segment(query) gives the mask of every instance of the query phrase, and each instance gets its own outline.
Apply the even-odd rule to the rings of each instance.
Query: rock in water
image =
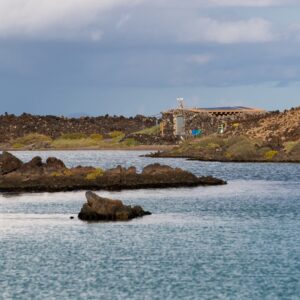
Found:
[[[79,214],[78,213],[78,218],[82,220],[93,221],[126,221],[146,215],[150,215],[151,213],[143,210],[140,206],[135,206],[133,207],[124,205],[121,200],[113,200],[101,197],[94,193],[90,191],[86,193],[87,203],[84,204]]]
[[[0,156],[0,175],[4,175],[17,170],[20,169],[23,164],[22,161],[13,155],[9,153],[4,151]]]

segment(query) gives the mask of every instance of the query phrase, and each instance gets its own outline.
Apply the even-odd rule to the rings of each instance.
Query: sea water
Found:
[[[157,189],[115,192],[99,191],[100,195],[121,200],[126,204],[137,204],[154,214],[128,222],[106,223],[86,223],[77,219],[77,214],[85,200],[84,192],[21,194],[0,194],[0,299],[271,299],[300,299],[300,164],[244,164],[199,162],[180,159],[158,159],[139,157],[147,152],[127,151],[68,151],[48,152],[15,152],[17,156],[26,161],[37,155],[44,157],[55,156],[64,160],[68,166],[88,165],[106,168],[135,165],[140,170],[149,163],[159,162],[191,171],[198,175],[212,175],[228,180],[227,186],[168,189]]]

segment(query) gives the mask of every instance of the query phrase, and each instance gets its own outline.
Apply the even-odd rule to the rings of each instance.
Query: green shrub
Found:
[[[146,128],[145,129],[135,132],[135,134],[139,134],[152,135],[159,135],[160,133],[160,125],[157,125],[152,127]]]
[[[128,138],[124,140],[123,143],[124,145],[129,146],[138,146],[140,143],[133,138]]]
[[[100,168],[98,168],[93,171],[87,174],[85,178],[87,179],[85,180],[95,180],[99,177],[103,176],[104,172],[104,170]]]
[[[272,150],[271,150],[265,153],[265,159],[270,160],[272,160],[277,154],[278,156],[278,151]]]

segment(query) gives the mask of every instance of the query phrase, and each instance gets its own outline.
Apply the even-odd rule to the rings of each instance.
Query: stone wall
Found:
[[[162,134],[164,136],[169,136],[174,135],[175,129],[175,124],[176,116],[180,115],[184,116],[185,122],[185,134],[190,136],[193,129],[200,129],[204,135],[208,135],[213,133],[217,133],[220,125],[223,124],[225,125],[225,131],[227,125],[234,122],[239,122],[255,118],[261,118],[264,116],[261,114],[257,115],[249,113],[242,113],[229,115],[225,115],[217,116],[207,112],[198,112],[186,111],[178,109],[179,110],[175,110],[163,113],[162,118],[163,127]]]
[[[155,126],[157,122],[157,119],[153,117],[147,117],[139,115],[135,117],[127,118],[123,116],[107,116],[74,118],[70,118],[54,116],[37,116],[24,113],[20,116],[11,115],[11,114],[0,115],[0,142],[6,142],[12,139],[32,133],[44,134],[53,138],[57,138],[63,134],[78,133],[88,134],[99,133],[105,135],[115,130],[124,132],[125,133],[129,133],[141,130],[148,127]]]

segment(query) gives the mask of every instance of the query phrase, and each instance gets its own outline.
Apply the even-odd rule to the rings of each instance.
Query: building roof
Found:
[[[222,107],[202,108],[178,108],[169,110],[169,112],[173,112],[178,110],[185,111],[193,112],[198,113],[204,112],[213,113],[237,113],[241,112],[250,113],[261,113],[265,112],[265,110],[254,108],[247,107],[241,106],[236,106],[232,107]]]

